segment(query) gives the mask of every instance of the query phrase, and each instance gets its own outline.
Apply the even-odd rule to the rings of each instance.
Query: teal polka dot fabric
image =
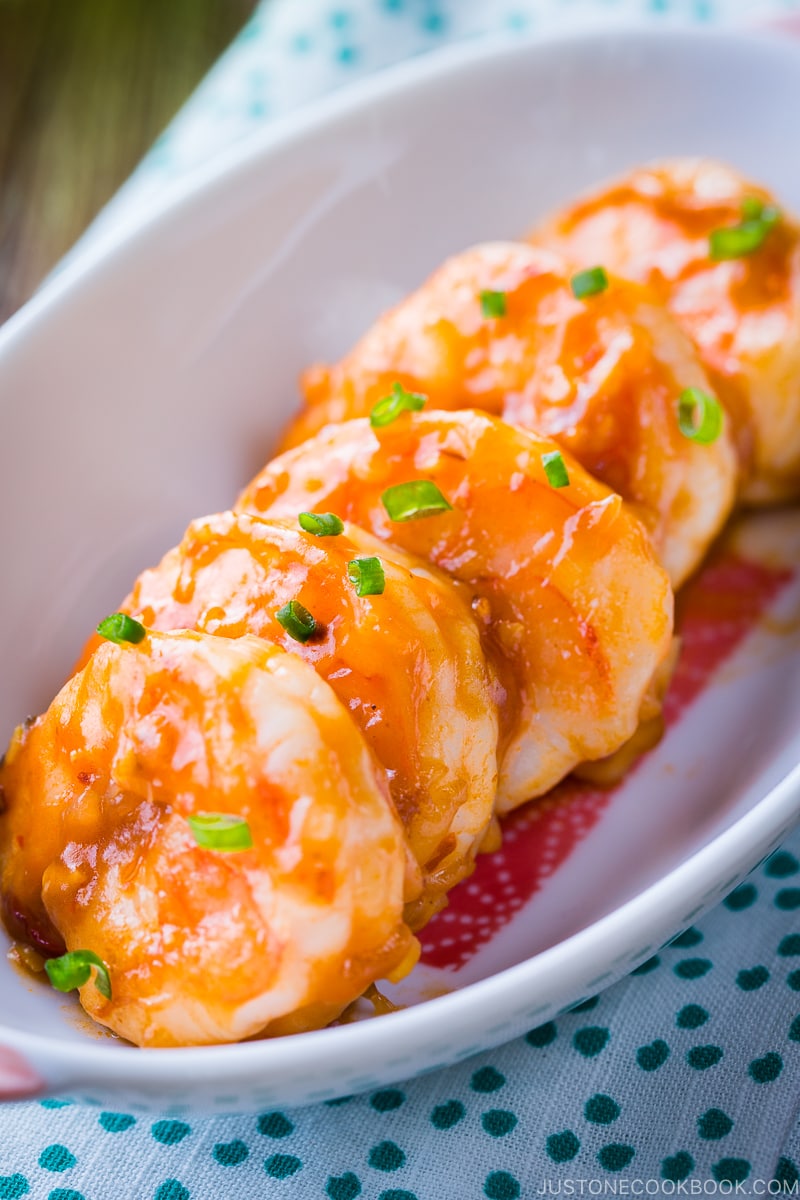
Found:
[[[652,953],[628,978],[505,1046],[445,1071],[302,1110],[271,1109],[235,1117],[200,1118],[189,1112],[152,1113],[136,1107],[92,1105],[66,1096],[0,1107],[0,1200],[245,1200],[258,1196],[298,1200],[524,1200],[551,1193],[606,1194],[643,1180],[649,1194],[797,1194],[800,1183],[800,1130],[797,1119],[800,1071],[800,837],[798,833],[729,895],[714,912]],[[591,22],[647,18],[659,23],[730,21],[800,10],[800,2],[771,5],[758,0],[364,0],[336,2],[269,0],[256,15],[98,223],[103,225],[142,205],[197,163],[272,119],[376,68],[456,39],[498,31],[523,34]]]

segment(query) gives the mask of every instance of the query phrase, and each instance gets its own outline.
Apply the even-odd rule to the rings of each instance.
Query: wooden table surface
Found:
[[[0,322],[21,305],[121,184],[253,10],[256,0],[0,0]]]

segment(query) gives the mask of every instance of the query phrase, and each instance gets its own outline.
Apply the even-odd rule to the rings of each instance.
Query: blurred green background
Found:
[[[21,305],[119,186],[253,11],[257,0],[0,0],[0,322]]]

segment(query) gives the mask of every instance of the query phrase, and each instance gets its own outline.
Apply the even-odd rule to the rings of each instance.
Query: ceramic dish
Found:
[[[480,239],[521,235],[542,213],[605,176],[658,155],[707,153],[732,162],[800,211],[800,170],[792,153],[800,104],[800,52],[791,44],[754,36],[634,32],[529,43],[471,45],[388,72],[288,121],[208,168],[141,228],[118,229],[72,262],[0,333],[4,586],[0,600],[0,731],[4,740],[18,719],[45,706],[97,618],[115,607],[136,572],[177,540],[191,517],[226,507],[262,460],[296,402],[295,376],[310,361],[337,357],[381,310],[415,286],[446,255]],[[204,1049],[139,1051],[90,1026],[74,1002],[22,976],[0,954],[0,1096],[56,1092],[107,1105],[235,1111],[257,1105],[311,1102],[371,1088],[468,1056],[535,1026],[626,973],[726,893],[785,836],[800,811],[800,645],[792,621],[799,604],[800,517],[788,512],[752,518],[717,554],[683,598],[685,656],[668,705],[668,735],[613,793],[569,785],[509,821],[502,853],[486,859],[424,935],[423,964],[391,995],[405,1008],[390,1015],[283,1039]],[[724,618],[707,616],[721,592],[728,596]]]

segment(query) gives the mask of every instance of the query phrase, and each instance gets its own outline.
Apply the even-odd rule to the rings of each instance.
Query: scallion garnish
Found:
[[[344,528],[342,520],[336,515],[332,513],[323,513],[301,512],[298,517],[299,526],[305,531],[318,537],[335,536],[341,534]]]
[[[740,209],[743,220],[761,220],[773,226],[780,218],[780,210],[774,204],[766,204],[756,197],[750,196],[742,198]]]
[[[680,431],[685,437],[702,444],[712,444],[721,434],[723,423],[723,411],[718,399],[699,388],[692,387],[684,390],[679,397],[678,406],[678,420]]]
[[[390,395],[384,397],[375,404],[370,413],[370,423],[373,428],[378,428],[388,425],[398,418],[404,411],[420,411],[425,405],[427,398],[424,394],[407,391],[399,382],[394,382]]]
[[[764,203],[756,197],[752,196],[747,196],[742,199],[740,207],[741,215],[744,220],[756,220],[760,218],[764,209]]]
[[[428,480],[415,480],[392,486],[382,493],[381,500],[390,519],[398,522],[433,516],[453,508],[435,484]]]
[[[501,318],[507,315],[507,300],[506,293],[502,291],[482,290],[480,293],[480,299],[482,314],[485,318]]]
[[[571,277],[570,284],[573,295],[577,299],[582,299],[600,293],[608,288],[609,282],[606,271],[601,265],[579,272]]]
[[[56,989],[65,993],[81,987],[88,982],[94,968],[94,981],[96,989],[109,1001],[112,997],[112,990],[109,972],[103,960],[90,950],[76,950],[45,962],[45,970],[52,986]]]
[[[542,454],[541,459],[549,484],[554,488],[561,488],[569,485],[569,476],[561,451],[554,451]]]
[[[296,600],[292,600],[275,612],[276,619],[292,638],[301,643],[307,642],[317,630],[317,622],[311,613],[301,604]]]
[[[780,211],[776,206],[766,204],[754,197],[745,197],[741,204],[743,220],[738,224],[713,230],[709,236],[709,249],[711,260],[718,261],[734,259],[752,254],[761,247],[770,231],[780,219]]]
[[[197,844],[204,848],[225,851],[238,851],[252,848],[253,842],[251,831],[248,822],[237,815],[222,813],[199,813],[188,816],[187,820]]]
[[[374,556],[356,558],[348,563],[348,577],[355,587],[357,596],[380,595],[385,591],[385,576],[381,560]]]
[[[124,613],[116,612],[102,620],[95,629],[102,637],[117,644],[124,643],[139,644],[145,637],[147,631],[142,624]]]

